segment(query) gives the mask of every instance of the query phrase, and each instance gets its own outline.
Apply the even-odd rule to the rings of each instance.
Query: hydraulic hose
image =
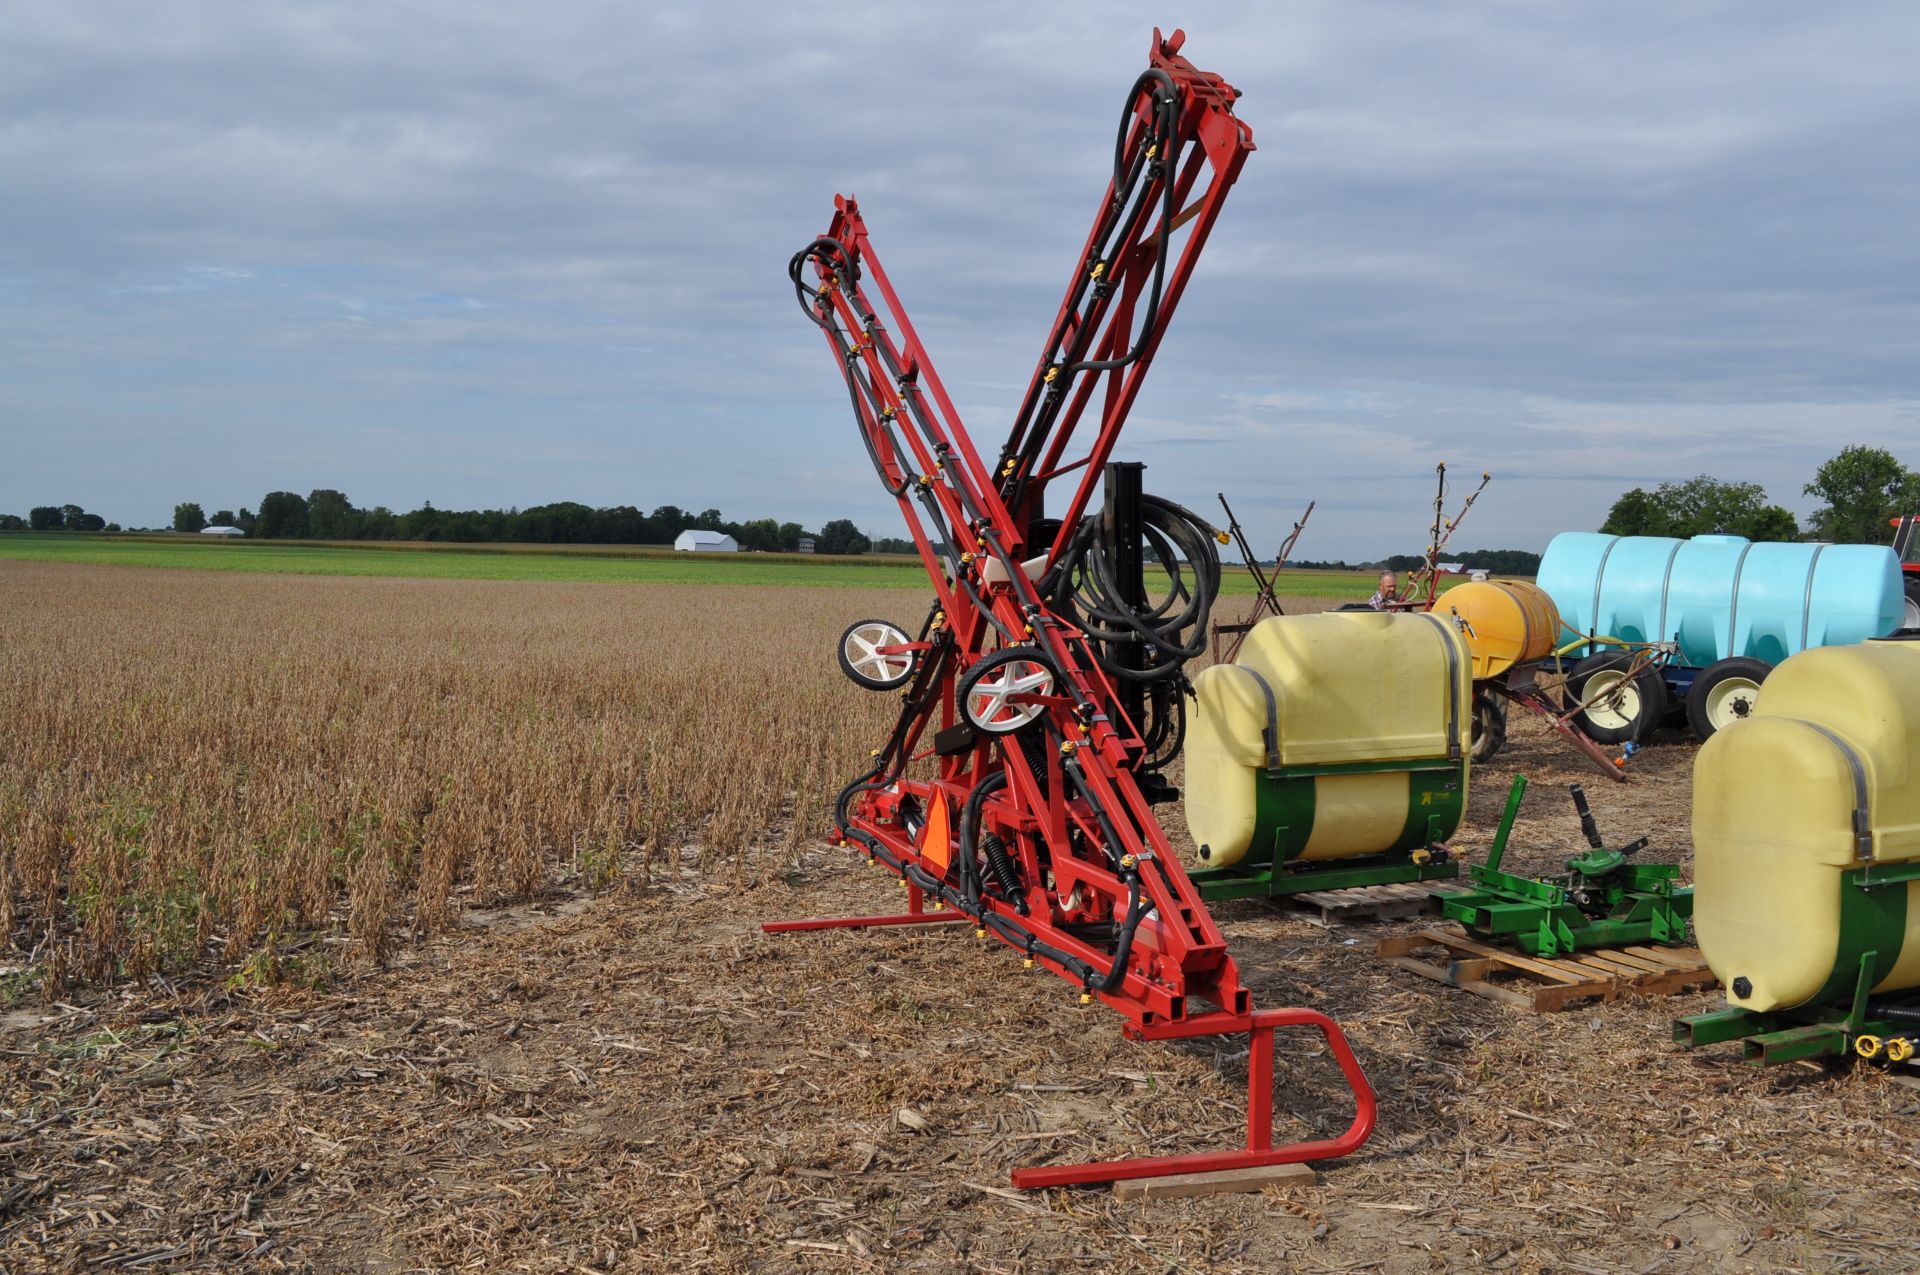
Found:
[[[1122,927],[1115,946],[1110,967],[1106,975],[1092,986],[1097,990],[1108,994],[1119,988],[1125,977],[1130,951],[1139,923],[1151,906],[1150,900],[1144,908],[1139,879],[1137,873],[1129,877],[1128,905]]]
[[[1083,517],[1062,555],[1041,585],[1055,613],[1074,618],[1090,640],[1088,645],[1098,666],[1116,681],[1146,683],[1145,720],[1134,724],[1146,747],[1145,769],[1159,769],[1179,753],[1185,734],[1184,665],[1204,651],[1211,608],[1219,592],[1221,574],[1216,528],[1188,509],[1158,496],[1144,495],[1141,504],[1143,556],[1150,553],[1167,577],[1166,594],[1143,608],[1133,606],[1120,578],[1119,550],[1100,515]],[[1127,648],[1141,649],[1144,659],[1121,658]]]
[[[1095,651],[1102,668],[1114,677],[1130,681],[1157,681],[1175,677],[1182,664],[1204,652],[1208,618],[1219,589],[1221,572],[1215,527],[1184,507],[1159,497],[1144,495],[1141,510],[1144,540],[1168,578],[1168,593],[1145,610],[1136,609],[1125,595],[1117,570],[1118,549],[1098,515],[1084,517],[1061,558],[1042,585],[1049,588],[1056,611],[1076,615],[1084,632],[1109,648],[1121,644],[1140,644],[1157,658],[1138,670],[1115,664],[1112,650]]]
[[[1867,1012],[1869,1017],[1882,1018],[1895,1021],[1920,1023],[1920,1003],[1908,1004],[1892,1004],[1875,1002],[1868,1005]]]
[[[976,855],[984,804],[988,797],[1004,789],[1009,781],[1006,772],[1002,770],[985,776],[976,785],[961,808],[959,841],[963,888],[971,902],[978,908],[981,890]],[[1000,882],[1009,899],[1025,913],[1025,903],[1016,888]],[[990,860],[989,865],[998,878],[999,866]],[[1009,881],[1014,878],[1009,870]]]
[[[1140,76],[1129,93],[1116,136],[1114,171],[1110,198],[1093,235],[1089,258],[1081,262],[1061,318],[1050,334],[1042,363],[1056,371],[1044,378],[1036,375],[1018,412],[1001,460],[1018,459],[1003,485],[1003,497],[1017,507],[1031,476],[1031,465],[1050,433],[1073,378],[1084,371],[1106,371],[1131,365],[1145,353],[1158,330],[1170,239],[1177,212],[1176,189],[1179,166],[1179,93],[1170,75],[1152,68]],[[1085,357],[1100,325],[1089,320],[1106,296],[1110,284],[1093,280],[1094,262],[1111,263],[1134,242],[1144,220],[1157,210],[1147,200],[1152,180],[1160,180],[1152,273],[1132,340],[1124,354],[1105,360]],[[1150,93],[1148,118],[1135,130],[1142,93]],[[1062,349],[1070,330],[1074,333],[1071,348]],[[1087,303],[1088,292],[1095,294],[1091,308]]]

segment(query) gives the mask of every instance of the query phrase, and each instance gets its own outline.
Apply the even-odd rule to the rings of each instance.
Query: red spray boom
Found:
[[[1253,140],[1233,111],[1237,90],[1180,56],[1185,33],[1154,33],[1148,68],[1130,89],[1115,145],[1114,172],[1005,445],[989,464],[977,452],[874,250],[856,202],[838,197],[828,232],[795,255],[789,271],[802,307],[821,330],[843,372],[866,451],[901,511],[928,572],[936,600],[916,639],[880,620],[857,623],[843,639],[842,664],[859,683],[902,693],[902,714],[868,770],[838,796],[835,837],[904,878],[911,903],[906,915],[769,924],[771,930],[966,921],[1121,1013],[1136,1039],[1251,1034],[1248,1146],[1244,1150],[1014,1171],[1015,1185],[1038,1187],[1340,1157],[1360,1147],[1375,1123],[1374,1098],[1337,1024],[1310,1009],[1256,1011],[1221,934],[1154,817],[1139,780],[1177,751],[1182,662],[1201,651],[1218,568],[1210,527],[1176,505],[1146,497],[1139,517],[1175,587],[1157,608],[1117,596],[1098,546],[1104,521],[1088,509],[1161,339]],[[1321,1030],[1356,1097],[1356,1118],[1340,1138],[1275,1147],[1271,1138],[1273,1030],[1294,1024]],[[1045,517],[1045,494],[1063,478],[1073,485],[1056,518]],[[1123,697],[1115,683],[1150,688]]]

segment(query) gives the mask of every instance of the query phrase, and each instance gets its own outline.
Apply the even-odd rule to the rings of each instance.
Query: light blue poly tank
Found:
[[[1903,619],[1903,583],[1897,556],[1885,546],[1752,542],[1738,536],[1704,535],[1687,540],[1569,532],[1554,537],[1542,561],[1536,583],[1552,598],[1572,636],[1586,632],[1639,641],[1678,640],[1682,665],[1700,669],[1735,654],[1774,664],[1808,647],[1849,644],[1894,633]]]

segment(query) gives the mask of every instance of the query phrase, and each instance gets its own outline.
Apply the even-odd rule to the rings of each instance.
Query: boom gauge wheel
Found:
[[[1005,734],[1019,729],[1039,717],[1045,706],[1035,699],[1055,694],[1055,672],[1038,649],[1023,645],[1004,648],[976,662],[958,682],[957,695],[966,719],[977,729],[994,734]]]
[[[917,661],[918,652],[896,650],[910,644],[911,640],[903,630],[885,619],[867,619],[856,622],[843,632],[838,647],[839,662],[844,673],[857,684],[868,689],[883,691],[897,689],[912,677]]]

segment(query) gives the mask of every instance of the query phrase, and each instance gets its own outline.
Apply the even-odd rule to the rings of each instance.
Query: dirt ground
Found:
[[[1311,1004],[1344,1023],[1381,1098],[1380,1130],[1358,1156],[1324,1166],[1319,1186],[1165,1202],[1119,1202],[1108,1191],[1011,1192],[1007,1172],[1024,1164],[1227,1147],[1241,1134],[1246,1061],[1226,1048],[1127,1043],[1113,1013],[1076,1007],[1072,988],[963,931],[761,935],[760,919],[889,910],[901,896],[892,880],[823,845],[808,846],[784,881],[741,892],[700,878],[465,915],[458,929],[320,989],[155,983],[9,1012],[0,1028],[0,1269],[659,1272],[968,1271],[1884,1271],[1920,1268],[1920,1092],[1875,1068],[1747,1070],[1728,1048],[1688,1055],[1669,1043],[1670,1019],[1717,1003],[1705,993],[1533,1016],[1391,969],[1370,953],[1386,925],[1321,930],[1297,913],[1246,902],[1215,907],[1260,1005]],[[1579,843],[1563,785],[1585,780],[1611,839],[1653,833],[1651,857],[1685,863],[1691,745],[1673,736],[1641,755],[1632,785],[1613,786],[1539,727],[1518,722],[1508,753],[1476,773],[1465,846],[1486,844],[1516,768],[1535,781],[1511,863],[1546,872]],[[1282,1134],[1325,1137],[1345,1127],[1351,1108],[1315,1039],[1283,1040],[1277,1075]]]

